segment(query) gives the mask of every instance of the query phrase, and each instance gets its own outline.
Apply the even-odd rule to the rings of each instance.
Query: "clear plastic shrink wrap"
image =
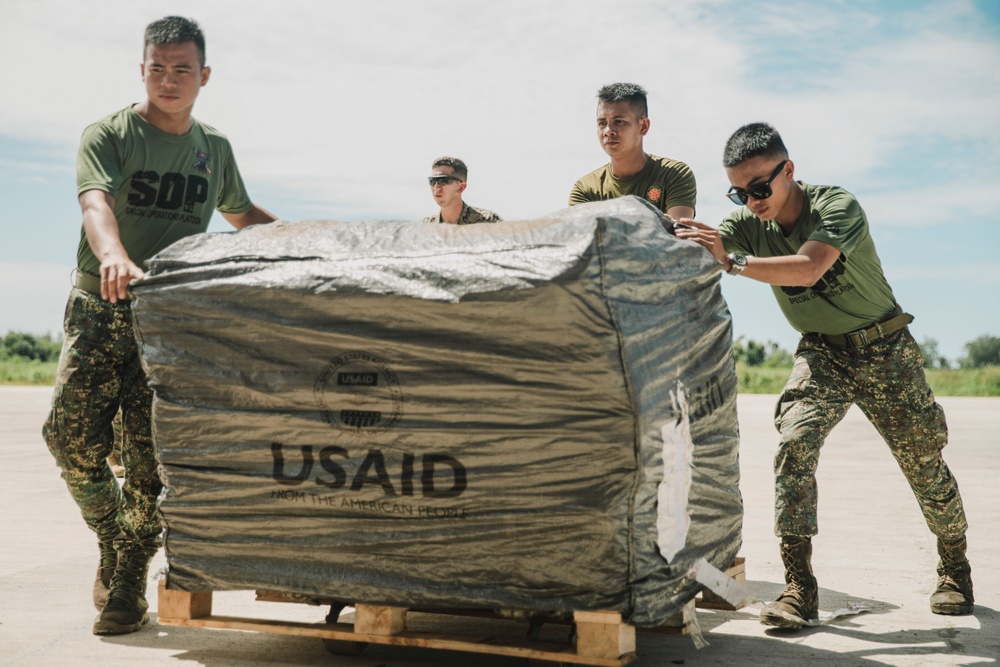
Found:
[[[133,286],[133,310],[143,363],[155,395],[152,425],[165,489],[160,499],[170,588],[193,591],[261,588],[373,604],[482,607],[537,611],[616,610],[638,627],[660,625],[696,594],[700,586],[685,575],[700,556],[724,569],[741,546],[742,509],[731,320],[719,287],[720,266],[703,248],[670,235],[659,213],[637,198],[576,206],[540,220],[461,226],[407,222],[281,222],[228,234],[204,234],[181,240],[151,260],[146,277]]]

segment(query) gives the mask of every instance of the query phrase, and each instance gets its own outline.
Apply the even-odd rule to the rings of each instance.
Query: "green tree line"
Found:
[[[935,394],[945,396],[1000,396],[1000,337],[981,336],[966,344],[966,355],[956,361],[958,368],[953,369],[950,362],[939,354],[936,341],[928,339],[921,344],[929,381]],[[54,385],[61,344],[58,340],[14,332],[0,338],[0,384],[17,385]],[[779,393],[787,379],[793,355],[772,340],[764,343],[739,337],[733,344],[739,382],[739,391],[743,393]]]
[[[50,337],[42,337],[20,332],[12,332],[0,338],[0,360],[16,359],[41,362],[58,361],[61,346],[61,342]],[[752,367],[778,368],[791,367],[793,360],[792,354],[773,341],[763,343],[740,336],[734,343],[734,356],[736,361]],[[965,344],[966,355],[956,361],[958,368],[981,368],[991,366],[1000,366],[1000,337],[983,335]],[[928,338],[921,343],[926,368],[952,368],[951,362],[938,352],[938,341]]]
[[[26,333],[12,332],[0,338],[0,360],[17,360],[46,362],[58,360],[61,348],[61,341],[55,340],[49,337],[37,337]]]
[[[793,360],[793,355],[773,341],[763,343],[740,336],[734,343],[734,356],[736,361],[750,367],[777,368],[791,367]],[[966,355],[956,360],[957,367],[965,369],[974,368],[1000,367],[1000,337],[983,335],[965,344]],[[938,352],[938,341],[928,338],[919,344],[924,355],[924,368],[945,369],[953,368],[951,362]]]

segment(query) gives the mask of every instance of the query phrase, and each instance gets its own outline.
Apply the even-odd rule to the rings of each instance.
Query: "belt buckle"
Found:
[[[846,334],[846,339],[848,346],[853,349],[862,348],[868,345],[870,341],[869,341],[866,330],[862,329]],[[856,338],[859,342],[855,343]]]

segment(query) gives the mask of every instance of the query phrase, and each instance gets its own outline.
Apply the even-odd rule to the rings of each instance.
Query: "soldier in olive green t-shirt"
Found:
[[[812,537],[818,533],[816,472],[823,441],[852,405],[857,404],[885,440],[916,497],[928,528],[936,537],[939,560],[937,586],[929,601],[933,614],[972,614],[974,597],[965,537],[968,525],[958,485],[941,454],[949,438],[944,412],[936,401],[923,373],[923,356],[907,325],[914,319],[899,308],[881,268],[865,213],[855,197],[841,187],[810,185],[794,180],[794,166],[776,129],[764,123],[754,123],[738,129],[728,140],[723,161],[731,184],[730,199],[744,206],[725,219],[717,230],[693,220],[680,220],[692,227],[676,229],[677,237],[694,241],[708,249],[733,277],[741,275],[769,284],[788,322],[803,334],[795,353],[795,364],[777,404],[774,422],[780,437],[775,460],[775,533],[781,540],[780,554],[786,570],[786,589],[759,613],[761,624],[794,629],[818,620],[819,588],[811,567]]]
[[[692,170],[683,162],[644,153],[643,138],[651,127],[647,112],[646,90],[636,84],[616,83],[604,87],[598,92],[597,123],[598,137],[603,149],[611,158],[611,162],[579,179],[574,185],[569,198],[569,205],[614,199],[629,195],[634,195],[645,199],[675,220],[694,217],[696,201],[696,183]]]
[[[100,612],[92,628],[97,635],[137,632],[148,620],[145,592],[148,565],[159,545],[162,528],[155,507],[161,488],[151,430],[152,395],[140,362],[127,291],[130,280],[143,278],[143,262],[180,238],[205,231],[215,210],[237,229],[275,221],[275,216],[252,202],[247,194],[227,138],[190,115],[199,91],[209,80],[203,33],[194,21],[169,16],[147,25],[141,70],[147,98],[106,117],[84,130],[77,161],[78,195],[83,217],[75,282],[65,312],[65,334],[51,410],[42,431],[84,520],[98,538],[100,557],[92,593],[94,605]],[[113,420],[121,410],[122,456],[125,472],[121,488],[106,461],[114,442]]]
[[[834,186],[820,186],[798,183],[804,198],[804,205],[789,234],[777,220],[761,220],[745,206],[733,212],[718,228],[728,250],[759,258],[796,255],[810,241],[823,243],[841,252],[826,272],[810,287],[771,284],[771,288],[786,319],[800,333],[840,334],[863,328],[892,312],[896,305],[893,293],[882,271],[864,212],[856,199],[844,189]]]

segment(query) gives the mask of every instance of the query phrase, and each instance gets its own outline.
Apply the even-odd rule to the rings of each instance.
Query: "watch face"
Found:
[[[731,257],[731,261],[736,264],[742,267],[747,267],[747,259],[743,254],[734,253]]]

